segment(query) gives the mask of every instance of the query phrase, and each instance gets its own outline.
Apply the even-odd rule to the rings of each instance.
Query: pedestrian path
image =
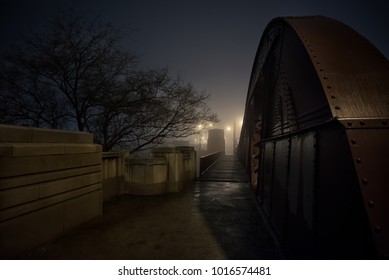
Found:
[[[222,157],[213,164],[199,179],[201,181],[208,181],[215,182],[219,181],[224,182],[248,182],[249,179],[247,174],[238,160],[237,161],[233,155],[227,155]]]
[[[104,204],[104,212],[103,216],[80,227],[70,232],[59,239],[38,248],[19,257],[23,259],[149,259],[174,259],[178,260],[203,259],[278,259],[282,257],[257,208],[252,194],[249,189],[244,171],[237,161],[231,157],[224,157],[217,162],[200,180],[186,185],[183,192],[156,196],[143,196],[123,195]]]

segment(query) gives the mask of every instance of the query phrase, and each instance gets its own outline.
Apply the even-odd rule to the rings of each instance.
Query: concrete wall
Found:
[[[125,189],[125,193],[140,195],[154,195],[166,193],[167,189],[167,181],[168,167],[166,159],[162,158],[148,158],[146,159],[127,159],[126,162],[125,180],[126,182]]]
[[[102,176],[103,200],[104,202],[118,195],[125,193],[125,169],[126,159],[129,155],[129,152],[125,151],[121,151],[119,152],[104,152],[102,155]]]
[[[102,158],[101,146],[93,144],[93,138],[91,134],[83,133],[0,125],[0,258],[11,258],[40,244],[53,239],[68,230],[78,225],[102,214],[101,158]]]
[[[193,147],[180,146],[182,147],[161,147],[153,149],[151,155],[155,158],[166,158],[168,166],[167,183],[166,192],[180,192],[183,188],[184,182],[195,179],[196,175],[196,153]]]
[[[196,152],[193,147],[189,146],[179,146],[175,148],[179,151],[179,152],[183,154],[183,164],[182,162],[183,170],[182,169],[183,176],[183,182],[185,182],[193,180],[197,177],[197,163]]]
[[[118,154],[114,153],[103,153],[103,171],[104,175],[103,184],[104,198],[108,198],[125,193],[139,195],[153,195],[162,194],[168,192],[178,192],[182,190],[185,182],[196,179],[196,153],[193,147],[183,146],[178,147],[165,147],[153,149],[151,154],[151,158],[131,158],[126,154],[121,156],[118,162]],[[115,174],[124,174],[124,185],[122,180],[115,178]],[[125,161],[124,168],[122,172],[122,164],[123,160]],[[118,182],[120,186],[117,186]]]

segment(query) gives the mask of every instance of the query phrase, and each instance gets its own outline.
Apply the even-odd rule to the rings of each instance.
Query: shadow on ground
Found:
[[[202,182],[197,184],[197,189],[199,189],[199,209],[205,219],[212,234],[222,248],[228,259],[281,259],[282,255],[276,244],[256,206],[254,199],[246,183],[214,182]]]

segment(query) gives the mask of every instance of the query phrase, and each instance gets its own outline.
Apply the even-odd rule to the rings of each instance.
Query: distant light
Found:
[[[227,129],[227,131],[231,131],[231,127],[229,126],[225,129]]]

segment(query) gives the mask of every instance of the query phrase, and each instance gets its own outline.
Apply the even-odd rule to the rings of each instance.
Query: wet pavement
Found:
[[[154,196],[144,196],[122,195],[104,204],[104,212],[102,216],[69,232],[57,240],[35,249],[19,257],[23,259],[163,259],[279,259],[283,257],[278,249],[257,207],[247,182],[247,177],[239,164],[231,157],[225,157],[214,165],[200,180],[186,185],[183,192]]]

